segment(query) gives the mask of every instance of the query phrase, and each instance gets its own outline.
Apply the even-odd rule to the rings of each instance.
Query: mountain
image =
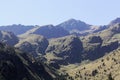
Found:
[[[71,19],[69,20],[64,22],[56,26],[59,26],[65,28],[63,29],[70,31],[75,30],[82,31],[90,29],[90,25],[85,23],[85,22],[80,21],[80,20]]]
[[[81,62],[72,64],[70,63],[66,65],[58,65],[60,66],[58,70],[59,71],[63,74],[67,74],[66,79],[67,80],[119,80],[120,78],[119,70],[120,62],[120,44],[120,25],[119,23],[115,23],[117,24],[112,25],[104,30],[93,34],[88,34],[90,35],[80,37],[81,43],[82,41],[83,48],[80,59],[82,60]]]
[[[110,41],[110,42],[103,40],[100,36],[94,35],[90,36],[89,36],[82,38],[83,40],[82,39],[83,47],[84,50],[83,51],[82,57],[83,55],[82,59],[83,58],[82,60],[88,60],[92,61],[102,57],[107,53],[111,52],[119,47],[119,42],[117,41]]]
[[[16,35],[15,36],[12,32],[0,31],[0,42],[5,43],[11,46],[13,46],[18,43],[19,40]]]
[[[120,18],[117,18],[113,20],[108,24],[111,25],[115,25],[116,23],[120,23]]]
[[[117,24],[112,25],[108,28],[96,34],[97,35],[102,36],[100,37],[106,41],[108,41],[119,40],[120,42],[120,36],[119,38],[120,32],[120,23],[115,23]]]
[[[90,34],[86,36],[82,36],[80,37],[73,35],[63,37],[49,40],[49,44],[45,52],[46,53],[45,56],[46,60],[47,58],[47,63],[56,68],[60,68],[61,65],[65,65],[79,63],[85,60],[88,60],[93,61],[104,56],[107,53],[109,53],[116,49],[120,46],[120,39],[119,37],[120,33],[119,29],[120,25],[118,24],[113,25],[115,26],[109,27],[109,28],[99,32],[92,34]]]
[[[64,29],[61,27],[56,27],[52,25],[44,25],[46,26],[42,26],[36,27],[28,31],[24,34],[22,35],[32,34],[36,34],[41,35],[49,39],[50,38],[55,38],[64,36],[69,35],[69,32]]]
[[[0,80],[53,80],[53,77],[49,74],[52,74],[48,68],[47,69],[47,65],[45,68],[45,65],[39,62],[38,62],[33,58],[29,55],[18,50],[8,46],[0,43]]]
[[[78,66],[72,66],[71,64],[72,68],[71,70],[70,68],[70,64],[67,68],[66,66],[67,69],[66,74],[67,72],[69,76],[72,77],[73,80],[119,80],[120,78],[120,73],[119,75],[120,69],[119,71],[120,65],[120,48],[119,48],[115,50],[114,51],[109,53],[110,54],[107,54],[103,57],[99,59],[92,62],[85,62],[81,64]],[[65,72],[64,68],[63,66],[63,69]],[[67,79],[69,80],[69,78]]]
[[[92,31],[92,33],[96,33],[104,30],[108,28],[108,26],[106,25],[102,25],[104,26],[97,26],[98,28]],[[95,25],[95,27],[96,27],[96,26]]]
[[[107,26],[97,26],[88,24],[82,21],[73,19],[70,19],[56,26],[58,27],[62,27],[66,30],[71,34],[78,35],[79,36],[83,36],[94,33],[101,31],[107,28],[105,27]]]
[[[120,31],[119,27],[120,29],[120,24],[118,23],[114,25],[113,25],[106,29],[96,33],[90,34],[86,36],[82,37],[81,38],[83,45],[84,51],[83,49],[84,59],[86,56],[86,59],[94,60],[99,58],[105,55],[106,51],[108,53],[116,49],[120,46]],[[87,54],[84,54],[85,53]]]
[[[32,34],[28,34],[30,35],[21,36],[20,39],[19,43],[14,46],[17,48],[18,48],[23,51],[31,54],[36,57],[36,56],[40,55],[44,55],[45,53],[45,51],[49,43],[47,39],[40,35]]]
[[[0,43],[0,80],[119,80],[120,76],[119,72],[120,72],[119,68],[120,64],[119,56],[120,50],[120,27],[119,18],[117,18],[117,19],[111,22],[110,24],[102,26],[98,26],[90,25],[78,20],[72,19],[60,24],[61,25],[53,26],[54,25],[37,26],[30,29],[26,32],[16,37],[12,32],[0,31],[0,41],[3,43]],[[14,48],[13,48],[9,46],[14,46]]]
[[[13,24],[15,25],[2,26],[0,26],[0,30],[5,31],[12,32],[16,35],[18,35],[22,34],[31,29],[35,27],[33,26],[26,26],[19,24],[20,25]]]
[[[51,66],[58,67],[60,65],[66,65],[70,63],[75,63],[80,62],[81,53],[83,49],[82,43],[79,38],[80,37],[74,36],[70,35],[72,36],[68,36],[54,39],[50,40],[49,44],[46,50],[46,54],[45,57],[47,60],[47,62],[49,62]]]

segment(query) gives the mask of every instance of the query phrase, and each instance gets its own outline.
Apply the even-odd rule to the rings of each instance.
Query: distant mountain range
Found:
[[[0,30],[5,31],[13,32],[15,35],[20,35],[26,33],[24,34],[28,33],[39,34],[45,36],[47,38],[55,38],[65,36],[70,34],[79,35],[86,35],[90,33],[93,33],[106,29],[108,26],[113,25],[120,22],[120,18],[116,18],[116,19],[112,21],[107,25],[100,26],[96,26],[89,24],[86,23],[82,21],[73,19],[70,19],[55,26],[51,25],[39,26],[30,25],[32,26],[27,26],[19,24],[20,25],[13,24],[15,25],[1,26],[0,25]]]
[[[16,35],[18,35],[22,34],[31,29],[35,27],[33,26],[27,26],[19,24],[20,25],[12,24],[14,25],[1,26],[0,25],[0,30],[5,31],[12,32]]]
[[[39,26],[27,31],[24,35],[23,33],[22,36],[30,34],[35,34],[42,35],[47,38],[49,39],[50,38],[55,38],[62,37],[70,34],[69,33],[69,32],[62,28],[63,27],[58,27],[51,25],[46,25],[44,26]]]

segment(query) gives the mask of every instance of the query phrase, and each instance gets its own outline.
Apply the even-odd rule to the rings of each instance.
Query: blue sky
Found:
[[[75,19],[83,21],[89,24],[100,25],[107,24],[112,20],[118,17],[120,17],[120,0],[0,0],[0,25],[18,24],[31,25],[40,25],[53,24],[55,25],[67,20],[71,18],[75,18]]]

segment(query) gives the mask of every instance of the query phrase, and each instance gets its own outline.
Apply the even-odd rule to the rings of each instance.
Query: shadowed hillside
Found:
[[[5,43],[11,46],[13,46],[18,43],[19,40],[16,35],[15,36],[12,32],[0,31],[0,42]]]
[[[53,79],[49,73],[51,73],[46,70],[48,68],[46,67],[45,69],[45,67],[42,63],[35,61],[35,59],[31,57],[30,56],[25,54],[18,50],[14,50],[14,48],[7,46],[6,46],[1,43],[0,44],[0,80],[46,80],[50,79],[48,80],[53,80]]]

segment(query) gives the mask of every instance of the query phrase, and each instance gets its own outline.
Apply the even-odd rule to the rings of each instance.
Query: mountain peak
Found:
[[[73,19],[70,19],[58,25],[58,26],[62,27],[67,30],[69,31],[76,30],[83,31],[89,29],[91,27],[89,25],[82,21],[78,20],[71,18]]]
[[[65,22],[74,22],[79,21],[73,18],[70,19]]]
[[[120,17],[119,17],[115,19],[110,22],[110,25],[113,25],[117,23],[120,23]]]
[[[68,21],[64,21],[67,23],[77,23],[75,24],[80,23],[86,23],[84,21],[73,19],[75,18],[71,18],[71,19],[66,20]],[[63,23],[64,23],[64,22],[63,22]]]

